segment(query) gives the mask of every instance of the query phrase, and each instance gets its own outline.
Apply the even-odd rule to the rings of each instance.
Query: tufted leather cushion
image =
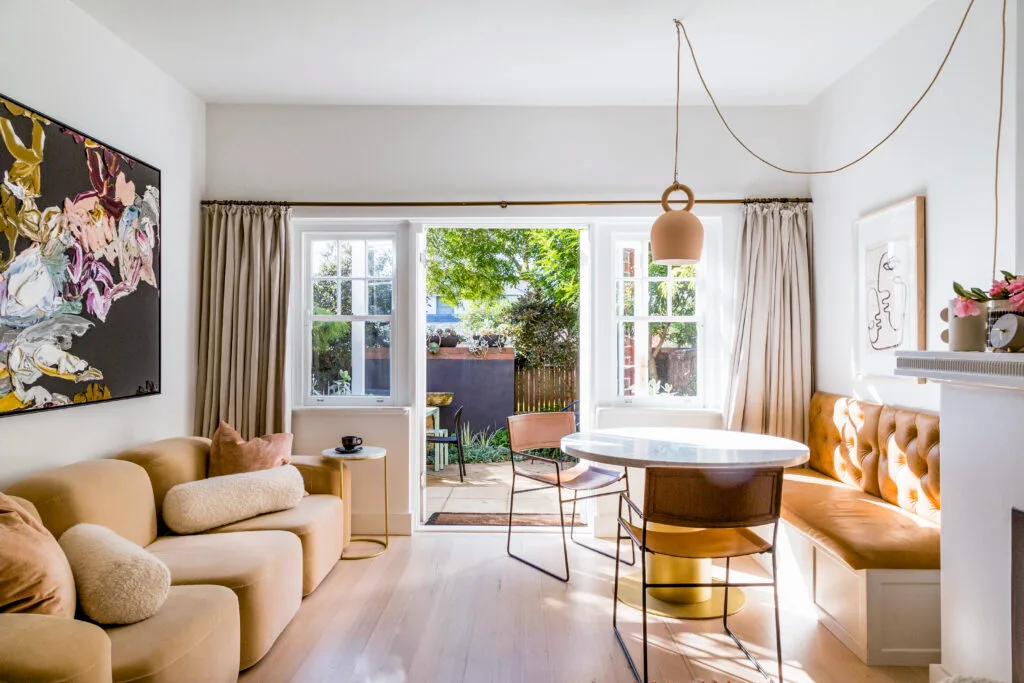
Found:
[[[940,520],[939,418],[934,414],[890,407],[831,394],[817,393],[812,397],[810,411],[809,466],[813,469],[937,524]]]

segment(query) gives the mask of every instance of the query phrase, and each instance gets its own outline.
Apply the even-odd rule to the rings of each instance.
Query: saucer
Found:
[[[334,449],[337,453],[342,454],[352,454],[357,453],[363,450],[363,448],[360,444],[352,449],[344,449],[343,447],[339,446]]]

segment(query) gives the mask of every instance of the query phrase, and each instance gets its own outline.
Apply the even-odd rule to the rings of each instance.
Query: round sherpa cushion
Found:
[[[59,542],[71,566],[81,608],[87,617],[98,624],[131,624],[151,617],[161,608],[168,595],[171,580],[169,568],[155,556],[105,526],[84,523],[73,526],[62,535]]]
[[[294,466],[286,465],[267,470],[220,476],[179,484],[169,490],[163,502],[162,515],[167,527],[179,534],[190,534],[200,532],[267,513],[294,508],[305,494],[302,476]]]

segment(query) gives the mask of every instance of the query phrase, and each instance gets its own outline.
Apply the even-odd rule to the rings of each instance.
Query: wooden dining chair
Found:
[[[506,418],[513,472],[509,511],[509,522],[507,536],[507,555],[565,583],[569,581],[569,566],[563,505],[572,502],[569,539],[577,545],[619,562],[618,547],[614,555],[575,539],[574,534],[577,502],[593,498],[630,492],[626,468],[621,471],[595,466],[582,462],[571,468],[563,470],[558,460],[530,452],[542,449],[560,449],[562,437],[577,432],[574,412],[522,413]],[[559,502],[559,515],[563,546],[564,577],[527,560],[511,552],[511,533],[513,522],[514,499],[517,494],[545,490],[555,488]],[[554,467],[551,472],[530,472],[517,467],[516,457],[549,463]],[[537,487],[516,491],[517,476],[540,483]],[[597,493],[591,493],[619,482],[624,482],[626,488]],[[563,499],[562,490],[572,491],[572,499]],[[632,561],[624,564],[632,565],[635,561],[635,549],[631,547]],[[581,497],[580,492],[589,492]]]
[[[456,446],[459,468],[460,482],[463,482],[466,473],[463,448],[462,421],[462,417],[464,406],[460,406],[454,416],[454,435],[448,435],[428,434],[426,438],[426,443],[431,444],[448,446],[452,445]],[[435,449],[434,457],[438,459],[439,455]]]
[[[723,623],[725,631],[764,677],[770,681],[770,676],[728,626],[728,588],[772,586],[774,594],[775,626],[779,683],[783,682],[783,673],[778,600],[776,544],[781,507],[783,468],[718,471],[698,468],[648,467],[645,474],[644,507],[642,512],[624,491],[620,496],[617,541],[629,538],[633,547],[641,550],[643,673],[641,677],[617,626],[619,570],[616,562],[612,619],[613,629],[635,678],[646,683],[648,666],[647,594],[649,588],[697,588],[717,586],[725,588]],[[646,571],[648,553],[695,559],[725,559],[725,583],[649,583]],[[730,559],[768,552],[772,558],[771,582],[745,583],[730,583]],[[698,530],[684,533],[649,529],[650,523]],[[751,528],[771,526],[771,541],[766,540]]]

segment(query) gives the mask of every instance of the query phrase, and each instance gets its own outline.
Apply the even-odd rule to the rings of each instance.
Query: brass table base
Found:
[[[713,587],[711,591],[711,599],[695,603],[681,603],[669,602],[656,598],[652,593],[674,589],[648,589],[647,606],[648,613],[662,617],[681,619],[706,619],[721,618],[724,613],[725,587]],[[641,581],[638,573],[628,576],[621,577],[618,594],[621,602],[638,610],[642,609]],[[729,615],[735,614],[745,606],[746,598],[742,590],[734,587],[729,590]]]
[[[376,552],[362,555],[350,556],[343,555],[339,558],[342,560],[360,560],[373,558],[381,555],[388,549],[388,536],[386,536],[384,541],[374,538],[350,538],[350,544],[359,542],[372,543],[382,546],[381,549]]]

